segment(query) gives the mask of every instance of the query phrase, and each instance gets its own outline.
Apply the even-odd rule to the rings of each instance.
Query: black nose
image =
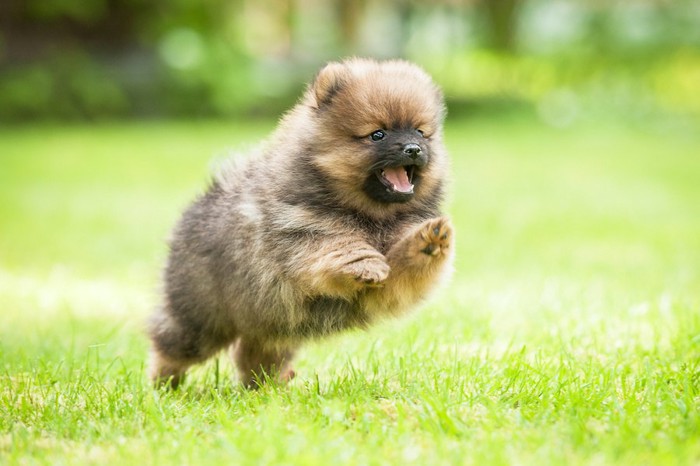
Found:
[[[403,148],[403,153],[414,159],[418,157],[421,153],[421,149],[419,145],[414,143],[408,143],[410,144],[406,144]]]

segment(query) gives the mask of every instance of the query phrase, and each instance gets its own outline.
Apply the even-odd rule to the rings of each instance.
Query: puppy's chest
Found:
[[[368,244],[369,244],[383,254],[385,254],[400,237],[400,233],[402,229],[401,225],[393,224],[387,224],[381,225],[373,224],[371,225],[363,225],[362,227],[363,235]]]

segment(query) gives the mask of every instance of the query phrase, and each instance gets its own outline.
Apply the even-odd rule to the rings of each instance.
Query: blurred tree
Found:
[[[339,24],[341,45],[346,53],[356,53],[358,46],[359,35],[362,18],[366,9],[366,2],[363,0],[336,0],[336,13]]]
[[[477,0],[475,4],[486,25],[486,41],[488,46],[500,52],[511,53],[515,52],[517,48],[517,28],[519,11],[520,7],[524,0]]]
[[[27,61],[42,57],[64,47],[74,48],[78,45],[96,50],[112,51],[129,46],[142,27],[144,20],[157,14],[159,10],[156,3],[145,0],[94,0],[87,2],[79,0],[3,0],[0,4],[0,30],[2,35],[3,49],[0,59],[3,63]]]
[[[259,113],[274,114],[294,99],[302,84],[323,61],[356,54],[380,57],[407,56],[425,65],[449,91],[448,95],[485,100],[507,96],[534,101],[552,89],[583,87],[611,93],[609,82],[626,81],[615,88],[653,89],[656,99],[686,108],[700,108],[700,96],[694,77],[700,64],[700,9],[696,0],[636,0],[609,2],[598,0],[439,0],[433,3],[416,0],[90,0],[0,0],[0,119],[27,119],[36,117],[83,118],[141,115],[223,115]]]

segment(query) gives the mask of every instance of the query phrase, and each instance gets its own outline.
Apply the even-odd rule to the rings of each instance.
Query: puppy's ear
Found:
[[[320,108],[330,103],[332,99],[343,87],[347,80],[348,74],[348,70],[346,66],[340,63],[335,62],[331,62],[319,71],[311,86],[312,94],[315,100],[314,108]]]

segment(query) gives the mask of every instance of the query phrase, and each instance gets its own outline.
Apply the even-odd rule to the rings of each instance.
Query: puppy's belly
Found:
[[[259,320],[260,328],[253,330],[264,339],[275,341],[295,341],[299,342],[309,339],[337,333],[352,328],[364,328],[370,323],[368,316],[356,301],[349,301],[337,298],[321,296],[309,300],[303,304],[294,312],[281,319],[279,313],[275,319],[272,315],[257,314],[263,318]]]

